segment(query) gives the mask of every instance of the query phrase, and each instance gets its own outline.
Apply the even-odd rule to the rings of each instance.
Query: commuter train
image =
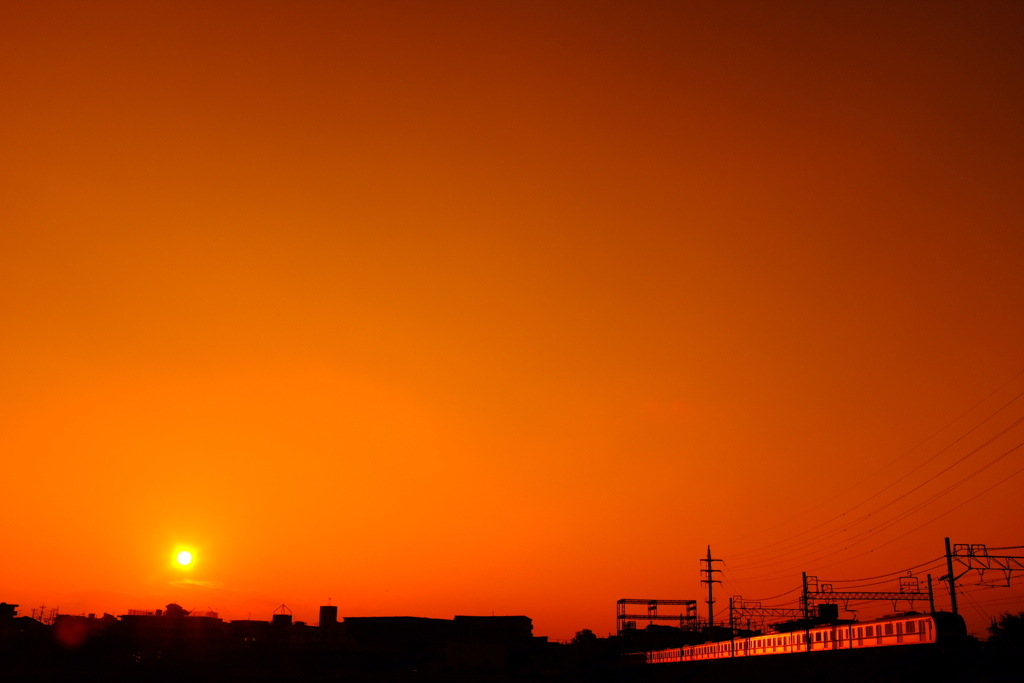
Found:
[[[917,614],[910,613],[866,622],[858,622],[835,625],[820,625],[785,633],[775,633],[648,652],[645,661],[652,664],[793,653],[814,652],[936,643],[950,637],[966,635],[966,630],[962,617],[951,613]]]

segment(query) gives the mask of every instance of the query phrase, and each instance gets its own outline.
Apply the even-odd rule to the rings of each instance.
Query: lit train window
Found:
[[[870,626],[866,627],[866,636],[869,637],[873,636],[873,632],[874,628],[873,626]]]
[[[885,635],[892,635],[893,631],[893,624],[889,623],[888,623],[884,625],[884,631]]]
[[[907,623],[907,630],[906,628],[907,633],[915,633],[916,630],[916,626],[915,622],[911,621]]]
[[[822,634],[820,632],[816,632],[815,635],[815,641],[819,641],[820,642],[822,638],[821,637]]]

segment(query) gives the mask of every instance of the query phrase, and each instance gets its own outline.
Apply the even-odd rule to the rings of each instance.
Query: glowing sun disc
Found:
[[[191,564],[192,560],[192,554],[188,551],[183,550],[177,554],[176,559],[179,565],[184,566]]]

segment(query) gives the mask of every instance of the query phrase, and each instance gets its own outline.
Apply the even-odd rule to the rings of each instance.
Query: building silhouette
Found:
[[[317,626],[295,620],[283,605],[267,621],[250,619],[225,621],[213,612],[190,612],[174,602],[157,609],[132,609],[121,615],[57,615],[51,627],[29,617],[17,617],[17,606],[0,602],[0,679],[13,678],[44,665],[57,674],[101,670],[146,675],[163,671],[201,673],[212,677],[249,672],[254,676],[286,671],[362,677],[416,671],[436,674],[506,674],[528,669],[548,657],[548,639],[533,637],[531,620],[524,616],[496,617],[460,616],[448,619],[405,616],[339,618],[337,605],[320,606]]]

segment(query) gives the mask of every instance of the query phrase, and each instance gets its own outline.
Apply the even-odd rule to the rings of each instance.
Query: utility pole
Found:
[[[930,614],[934,615],[936,610],[935,609],[934,594],[933,589],[932,576],[931,574],[927,574],[928,591],[929,597]]]
[[[958,614],[958,610],[955,583],[955,576],[953,570],[951,545],[949,537],[945,537],[945,545],[947,569],[947,573],[948,585],[951,602],[951,610],[953,614]]]
[[[708,587],[708,597],[707,601],[708,607],[708,629],[712,628],[714,621],[713,617],[714,613],[713,584],[722,582],[713,578],[713,573],[721,573],[722,570],[713,569],[713,562],[722,562],[722,560],[712,558],[710,544],[707,549],[707,554],[706,559],[699,560],[707,566],[699,571],[702,574],[706,574],[707,578],[701,580],[701,583],[707,583]]]
[[[804,619],[807,620],[810,618],[810,609],[808,597],[808,584],[806,572],[802,572],[802,599],[804,614]]]
[[[729,622],[730,644],[730,657],[735,657],[736,645],[736,635],[737,635],[734,616],[734,597],[729,597]]]
[[[801,598],[803,606],[804,636],[805,652],[811,652],[810,619],[810,611],[808,589],[808,582],[806,572],[802,572],[802,594]]]

